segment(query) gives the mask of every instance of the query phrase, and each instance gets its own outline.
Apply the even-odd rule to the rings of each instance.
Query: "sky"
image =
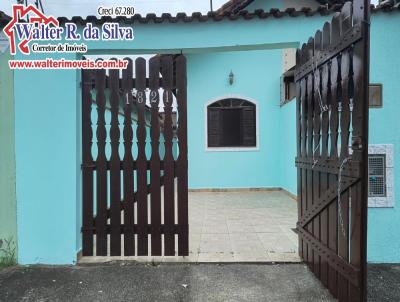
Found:
[[[207,13],[210,9],[210,0],[42,0],[45,13],[57,17],[63,16],[67,17],[76,16],[80,16],[85,17],[89,15],[97,15],[97,9],[100,5],[109,7],[113,6],[124,5],[133,6],[138,14],[154,13],[160,15],[163,13],[168,13],[175,14],[179,12],[184,12],[188,14],[195,12]],[[0,0],[0,9],[10,15],[12,4],[16,3],[16,0]],[[222,6],[222,5],[229,0],[213,0],[213,8],[216,9]],[[372,4],[377,4],[379,0],[372,0]],[[33,4],[35,0],[28,0],[28,2]]]
[[[173,14],[180,12],[190,13],[199,11],[206,14],[210,9],[210,0],[42,0],[45,13],[58,17],[63,16],[69,17],[74,16],[78,16],[97,15],[97,9],[100,5],[109,7],[121,5],[134,6],[136,12],[141,14],[154,13],[158,15],[165,12]],[[8,14],[11,12],[11,6],[17,2],[16,0],[0,0],[0,9]],[[224,4],[228,0],[213,0],[213,5],[214,9],[218,8]],[[27,0],[33,4],[34,0]]]
[[[180,12],[185,12],[190,15],[193,12],[200,12],[205,13],[210,10],[210,0],[41,0],[46,14],[49,14],[57,17],[62,16],[70,17],[73,16],[80,16],[85,17],[88,15],[97,15],[97,9],[100,5],[109,7],[121,5],[134,6],[137,13],[144,14],[151,13],[155,13],[158,15],[165,12],[173,14]],[[10,14],[11,10],[11,6],[17,2],[16,0],[0,0],[0,10]],[[215,10],[229,0],[213,0],[213,6]],[[372,3],[376,4],[379,0],[372,0]],[[31,3],[34,3],[34,0],[27,0]]]

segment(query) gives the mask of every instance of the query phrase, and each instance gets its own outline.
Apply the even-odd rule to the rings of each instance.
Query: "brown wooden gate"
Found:
[[[369,50],[369,1],[355,0],[345,4],[341,12],[334,15],[331,23],[326,23],[320,31],[297,51],[297,63],[295,75],[297,90],[297,154],[296,165],[298,169],[298,212],[299,254],[312,271],[339,301],[366,301],[366,251],[367,229],[367,188],[368,116]]]
[[[137,58],[134,63],[129,59],[128,69],[122,70],[122,79],[119,70],[83,70],[82,75],[82,166],[83,188],[83,256],[121,256],[148,256],[173,256],[177,254],[181,256],[188,256],[188,184],[186,88],[186,58],[182,55],[177,56],[156,56],[151,58],[148,65],[144,58]],[[147,67],[149,76],[145,77]]]

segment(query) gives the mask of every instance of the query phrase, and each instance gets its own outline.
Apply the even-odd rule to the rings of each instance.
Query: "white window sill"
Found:
[[[206,147],[205,151],[210,152],[244,152],[259,151],[259,147],[257,146],[255,147]]]
[[[368,208],[391,208],[395,206],[394,197],[394,149],[392,144],[370,144],[368,148],[368,154],[386,154],[386,197],[368,197]]]

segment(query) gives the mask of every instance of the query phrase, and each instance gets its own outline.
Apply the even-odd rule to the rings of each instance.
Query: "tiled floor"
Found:
[[[191,192],[189,196],[190,204],[189,212],[190,232],[190,257],[196,262],[267,262],[271,261],[294,262],[300,261],[297,255],[297,247],[298,241],[297,236],[292,230],[295,226],[297,219],[297,203],[282,191],[255,191],[253,192]]]
[[[295,228],[297,217],[297,205],[295,201],[282,191],[241,191],[231,192],[189,192],[189,246],[190,252],[188,257],[104,257],[97,256],[93,257],[84,257],[80,259],[80,263],[95,262],[101,262],[113,260],[132,260],[150,262],[270,262],[300,262],[297,252],[298,238],[291,228]]]

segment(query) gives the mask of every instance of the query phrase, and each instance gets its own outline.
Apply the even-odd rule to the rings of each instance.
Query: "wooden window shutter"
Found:
[[[242,146],[256,146],[256,118],[255,107],[246,107],[242,109],[241,124],[241,130]]]
[[[222,131],[221,127],[222,121],[222,113],[220,108],[210,108],[210,106],[207,110],[208,118],[207,117],[208,123],[207,127],[208,133],[208,147],[218,147],[221,145],[222,135]]]

